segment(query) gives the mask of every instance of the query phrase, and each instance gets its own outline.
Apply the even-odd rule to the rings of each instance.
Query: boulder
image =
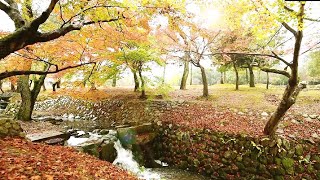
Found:
[[[116,158],[117,154],[117,152],[115,148],[114,149],[114,144],[116,140],[115,136],[110,134],[99,137],[91,137],[86,141],[77,145],[76,148],[77,149],[80,151],[87,153],[96,157],[100,159],[105,160],[112,163]]]

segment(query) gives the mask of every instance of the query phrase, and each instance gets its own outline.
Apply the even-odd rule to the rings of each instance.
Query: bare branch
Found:
[[[306,17],[303,19],[306,20],[316,22],[320,22],[320,18],[317,19]]]
[[[36,28],[36,30],[37,30],[39,26],[47,20],[54,8],[56,4],[59,0],[51,0],[51,1],[47,9],[43,12],[42,13],[40,16],[33,20],[30,24],[31,27]]]
[[[260,69],[265,72],[269,72],[277,74],[280,74],[285,76],[289,78],[292,76],[287,72],[288,71],[274,69],[266,68],[261,67]]]
[[[284,6],[284,9],[290,12],[292,12],[296,15],[299,13],[290,8],[286,6]]]
[[[68,66],[60,69],[56,69],[55,71],[12,71],[0,73],[0,80],[2,80],[9,77],[13,76],[22,75],[29,75],[31,74],[44,75],[57,73],[65,70],[70,69],[76,68],[84,65],[93,64],[97,64],[94,62],[87,62],[89,63],[84,63],[72,66]]]
[[[291,65],[291,63],[287,62],[287,61],[280,57],[273,51],[271,51],[272,53],[275,57],[276,58],[283,62],[284,63],[288,66],[290,67]]]
[[[19,28],[25,25],[25,21],[22,17],[18,9],[18,7],[16,3],[11,1],[5,1],[10,5],[8,6],[0,1],[0,9],[6,13],[14,23],[16,28]]]
[[[282,22],[282,25],[288,30],[296,37],[297,36],[297,32],[291,27],[286,23],[284,22]]]
[[[316,46],[320,44],[320,42],[317,42],[317,43],[312,46],[312,47],[307,50],[306,50],[299,55],[302,55],[306,53],[315,49],[320,48]]]
[[[24,58],[37,61],[46,63],[47,64],[51,66],[55,66],[56,68],[57,69],[58,69],[58,65],[56,64],[54,64],[44,60],[37,56],[33,54],[33,55],[37,57],[38,58],[34,58],[18,53],[14,52],[13,54],[17,55]],[[28,52],[30,53],[29,50]]]

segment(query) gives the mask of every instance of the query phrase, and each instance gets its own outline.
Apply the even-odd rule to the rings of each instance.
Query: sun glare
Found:
[[[213,26],[217,24],[218,24],[221,16],[221,14],[218,10],[214,9],[209,9],[209,8],[207,9],[202,12],[201,13],[201,17],[202,21],[206,22],[205,23],[205,26]]]

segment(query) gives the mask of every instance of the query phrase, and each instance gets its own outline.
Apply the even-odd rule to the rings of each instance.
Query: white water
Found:
[[[117,156],[113,163],[113,164],[133,173],[140,179],[149,180],[160,180],[161,178],[159,174],[151,171],[151,169],[145,168],[141,166],[134,160],[133,155],[131,150],[124,149],[119,139],[114,144],[114,146],[117,152]],[[77,146],[83,143],[88,142],[92,140],[96,140],[100,138],[102,136],[97,134],[91,133],[89,133],[91,137],[87,138],[77,138],[73,136],[70,137],[67,142],[67,145],[72,146]],[[112,131],[110,130],[109,134],[115,137],[116,135],[116,131]],[[161,164],[162,166],[166,166],[168,165],[158,160],[157,163]],[[85,134],[85,132],[81,131],[77,131],[77,133],[81,135]]]
[[[138,163],[133,159],[133,155],[131,150],[127,150],[122,147],[120,140],[117,140],[114,146],[117,151],[117,157],[113,163],[114,164],[123,168],[124,169],[129,171],[137,175],[139,177],[137,178],[148,180],[159,180],[161,179],[160,175],[154,172],[151,172],[150,169],[147,169],[143,167],[140,167]]]

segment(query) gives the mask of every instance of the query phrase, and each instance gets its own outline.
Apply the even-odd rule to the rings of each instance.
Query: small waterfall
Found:
[[[160,175],[154,172],[151,172],[150,169],[145,168],[140,166],[133,158],[133,155],[131,150],[124,149],[122,145],[121,144],[120,140],[117,140],[114,145],[114,146],[117,151],[117,157],[114,161],[113,164],[114,164],[123,168],[124,169],[129,171],[137,175],[139,177],[137,178],[148,180],[159,180],[161,179]]]

